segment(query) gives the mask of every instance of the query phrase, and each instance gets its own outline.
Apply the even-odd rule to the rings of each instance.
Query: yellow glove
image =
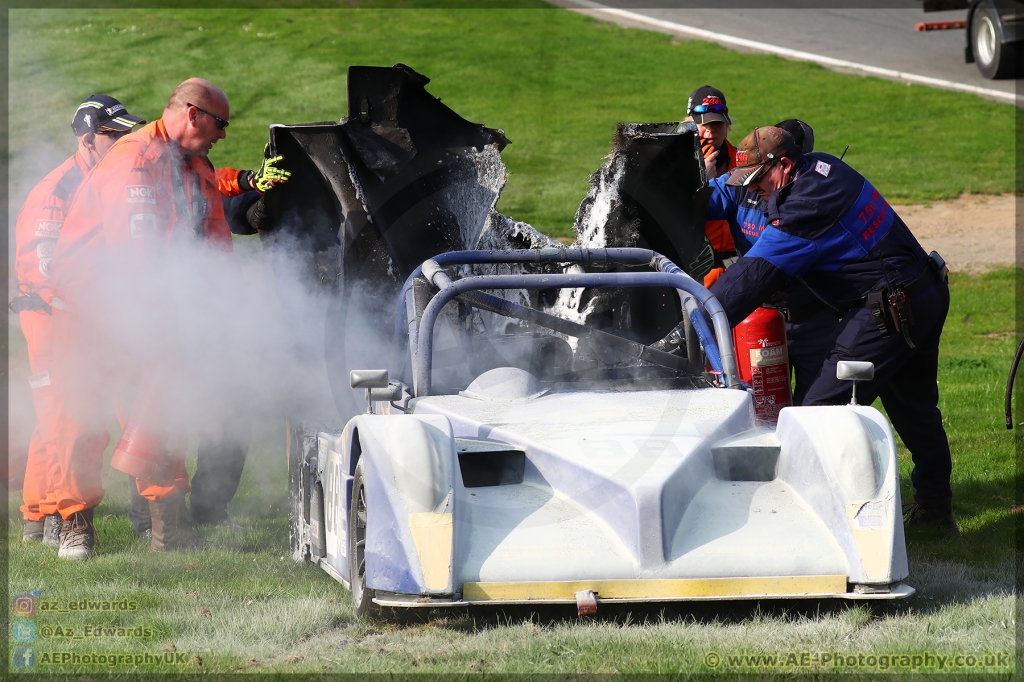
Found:
[[[249,183],[261,193],[264,193],[273,186],[287,182],[291,175],[290,171],[277,167],[277,164],[283,161],[283,156],[278,155],[270,158],[265,158],[259,170],[255,171]]]

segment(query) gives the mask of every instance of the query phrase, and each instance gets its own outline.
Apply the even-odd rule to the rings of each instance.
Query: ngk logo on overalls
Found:
[[[35,237],[56,238],[59,236],[63,221],[39,220],[34,234]]]
[[[155,190],[154,186],[137,185],[135,186],[127,186],[126,191],[127,195],[125,200],[130,204],[138,204],[142,203],[149,204],[156,204]]]

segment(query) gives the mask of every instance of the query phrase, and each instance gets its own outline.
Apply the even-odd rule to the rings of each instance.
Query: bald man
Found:
[[[103,454],[109,442],[107,426],[111,401],[123,427],[128,419],[128,403],[135,388],[163,358],[147,356],[146,349],[124,347],[103,328],[112,318],[107,287],[116,276],[120,288],[142,279],[173,238],[176,243],[204,242],[215,248],[231,250],[231,234],[223,213],[222,196],[254,189],[255,172],[226,169],[216,173],[207,156],[213,145],[225,137],[230,114],[229,99],[218,86],[196,77],[180,84],[170,97],[160,119],[117,141],[83,182],[69,210],[51,261],[51,287],[40,292],[53,308],[55,345],[60,348],[56,440],[61,472],[56,488],[57,509],[63,520],[59,557],[80,560],[91,556],[96,537],[91,514],[104,495],[101,477]],[[172,458],[160,468],[166,472],[152,480],[140,476],[138,491],[149,501],[153,523],[151,550],[202,548],[204,541],[187,522],[184,497],[190,487],[182,458]]]

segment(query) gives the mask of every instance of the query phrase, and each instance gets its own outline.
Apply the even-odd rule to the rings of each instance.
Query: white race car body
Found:
[[[589,590],[601,601],[655,601],[768,598],[899,598],[914,593],[903,581],[907,576],[895,442],[886,418],[868,406],[784,408],[776,427],[756,426],[751,396],[745,391],[711,388],[659,390],[539,390],[535,379],[519,368],[498,368],[485,373],[461,394],[413,398],[409,413],[369,414],[352,419],[342,434],[320,434],[314,478],[323,488],[325,542],[319,564],[346,583],[350,580],[352,475],[361,459],[366,498],[365,585],[378,605],[403,606],[454,604],[576,602],[578,593]]]

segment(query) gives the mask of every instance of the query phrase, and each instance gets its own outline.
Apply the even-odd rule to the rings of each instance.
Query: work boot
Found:
[[[58,556],[63,559],[78,560],[84,560],[91,557],[96,539],[96,532],[93,523],[93,508],[73,513],[71,517],[63,520]]]
[[[190,551],[207,549],[210,545],[205,539],[193,529],[186,505],[183,492],[161,500],[149,500],[149,506],[152,523],[152,537],[150,548],[152,552],[160,552],[176,550]]]
[[[960,537],[961,533],[956,522],[951,506],[942,508],[925,507],[915,501],[904,514],[904,526],[926,527],[944,530],[951,536]]]
[[[31,520],[25,519],[23,522],[23,542],[33,542],[42,541],[44,534],[44,520]]]
[[[45,516],[43,523],[43,529],[42,544],[49,546],[59,548],[60,544],[63,521],[59,514],[49,514]]]

